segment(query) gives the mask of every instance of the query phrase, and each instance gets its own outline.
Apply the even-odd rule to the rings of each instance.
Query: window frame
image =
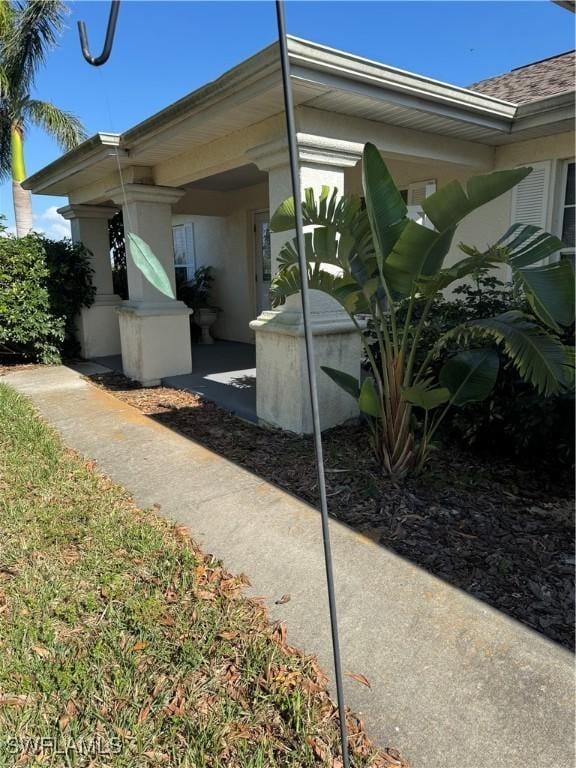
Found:
[[[570,165],[576,165],[576,158],[567,158],[559,161],[560,169],[558,175],[559,184],[556,209],[555,214],[555,233],[562,240],[565,212],[568,207],[576,208],[576,197],[574,203],[567,204],[568,182],[568,171]],[[576,253],[576,245],[568,246],[560,250],[557,257],[559,260],[567,258],[574,260]]]
[[[172,224],[174,273],[177,285],[187,281],[193,279],[196,269],[195,227],[193,222],[182,222],[180,223]],[[185,263],[176,264],[176,255],[175,230],[182,228],[186,245],[186,259]],[[178,281],[178,272],[186,269],[186,274],[183,280]]]

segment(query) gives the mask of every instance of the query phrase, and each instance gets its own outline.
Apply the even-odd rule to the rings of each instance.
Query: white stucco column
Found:
[[[265,311],[250,324],[256,335],[256,365],[257,415],[260,422],[299,434],[308,434],[313,431],[306,358],[305,339],[300,294],[289,296],[284,305],[274,310]],[[320,291],[312,290],[310,296],[312,328],[314,336],[321,429],[326,429],[335,426],[359,415],[357,402],[330,379],[320,366],[329,366],[360,379],[361,339],[356,327],[336,300]]]
[[[82,308],[77,320],[78,337],[83,357],[91,358],[109,355],[116,355],[120,353],[120,336],[117,310],[121,303],[121,298],[113,293],[113,286],[108,223],[118,209],[104,206],[71,204],[57,210],[63,217],[71,222],[71,237],[74,242],[81,242],[89,252],[91,266],[93,270],[92,280],[96,290],[94,303],[88,308]]]
[[[175,292],[175,276],[171,218],[173,206],[184,194],[183,190],[146,184],[129,184],[108,193],[112,200],[122,206],[126,239],[129,300],[123,303],[119,311],[121,346],[124,374],[148,386],[159,385],[162,379],[169,376],[190,373],[192,369],[189,317],[192,311],[183,303],[170,298],[160,292],[149,282],[135,265],[131,257],[131,247],[127,236],[130,231],[146,242],[163,266]]]
[[[331,189],[336,188],[341,196],[345,191],[345,168],[353,167],[361,158],[362,147],[348,142],[338,141],[319,136],[298,133],[298,139],[300,184],[303,196],[305,188],[313,188],[318,198],[323,186],[327,186]],[[249,156],[260,169],[268,172],[270,216],[272,216],[280,204],[292,195],[292,189],[287,146],[285,139],[250,149]],[[284,243],[295,236],[295,232],[271,233],[272,272],[274,273],[279,253]]]
[[[256,362],[257,416],[262,422],[300,434],[310,433],[312,429],[300,295],[290,296],[283,307],[263,313],[249,325],[256,334]],[[346,313],[335,300],[318,291],[311,291],[312,327],[315,342],[321,425],[324,430],[358,415],[357,404],[320,369],[321,365],[336,368],[359,378],[361,362],[361,340],[358,331]],[[347,143],[299,134],[299,167],[301,190],[312,187],[318,198],[323,186],[336,187],[340,194],[344,194],[345,169],[354,166],[361,157],[361,147],[353,147]],[[270,216],[292,192],[286,142],[279,142],[255,148],[249,154],[258,167],[268,171]],[[293,231],[271,234],[272,270],[274,274],[282,245],[296,235]]]

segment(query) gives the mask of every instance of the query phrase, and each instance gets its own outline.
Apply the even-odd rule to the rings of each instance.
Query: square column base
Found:
[[[111,355],[117,355],[121,352],[120,333],[117,311],[123,300],[115,294],[98,294],[92,306],[86,308],[82,308],[77,320],[78,339],[80,344],[82,356],[87,359]]]
[[[126,301],[118,311],[123,368],[123,372],[126,376],[139,382],[144,386],[158,386],[165,377],[191,373],[192,369],[190,326],[189,317],[192,311],[181,302],[173,302],[161,304],[132,304]]]
[[[257,416],[261,423],[298,434],[309,434],[313,431],[300,294],[288,298],[283,306],[275,310],[266,311],[250,324],[256,335],[256,384]],[[313,289],[310,293],[312,330],[314,336],[321,429],[327,429],[358,417],[359,412],[356,400],[344,391],[321,370],[321,366],[328,366],[360,378],[361,352],[361,338],[356,327],[341,307],[331,298]]]

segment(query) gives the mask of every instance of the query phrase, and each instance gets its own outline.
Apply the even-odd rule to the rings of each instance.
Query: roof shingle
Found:
[[[574,90],[575,82],[576,52],[570,51],[514,69],[507,73],[480,81],[469,86],[469,90],[475,90],[490,96],[518,104],[532,102],[550,96]]]

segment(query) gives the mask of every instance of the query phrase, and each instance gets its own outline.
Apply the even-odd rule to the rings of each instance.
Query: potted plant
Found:
[[[210,297],[214,280],[211,266],[201,266],[195,272],[191,279],[182,283],[179,287],[179,298],[187,304],[193,311],[191,322],[200,329],[201,333],[199,344],[213,344],[214,340],[209,330],[217,319],[220,308],[212,305]]]

